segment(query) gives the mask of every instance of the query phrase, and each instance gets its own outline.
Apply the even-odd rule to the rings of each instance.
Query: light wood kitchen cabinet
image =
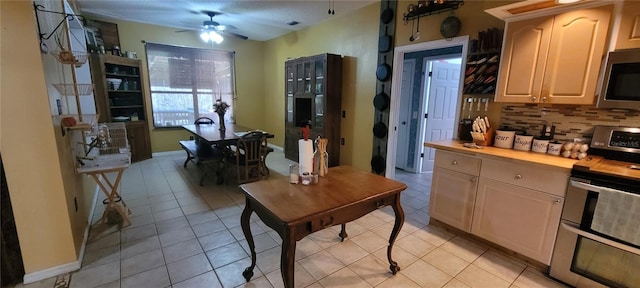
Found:
[[[466,232],[471,232],[471,227],[474,205],[476,194],[477,176],[462,173],[438,167],[435,167],[433,172],[429,211],[430,216],[440,221]]]
[[[429,213],[432,218],[453,227],[472,234],[541,263],[549,266],[570,174],[570,168],[520,160],[515,158],[505,157],[486,156],[479,154],[466,154],[437,148],[433,174],[429,207]]]
[[[550,266],[551,256],[563,205],[564,198],[530,189],[480,177],[478,185],[471,232],[473,234]]]
[[[431,217],[466,232],[470,232],[474,205],[476,194],[476,189],[477,181],[480,170],[481,160],[471,156],[441,150],[437,150],[436,152],[432,182],[432,187],[430,197],[429,213]]]
[[[615,45],[615,49],[621,49],[640,48],[640,1],[634,1],[628,0],[623,3],[620,18],[620,24]]]
[[[596,85],[607,41],[609,24],[612,12],[612,5],[567,12],[560,14],[507,23],[503,44],[503,53],[499,71],[498,84],[495,101],[500,102],[567,104],[594,104]]]

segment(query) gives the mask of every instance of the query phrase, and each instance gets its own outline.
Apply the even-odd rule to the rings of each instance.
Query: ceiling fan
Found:
[[[222,38],[217,36],[222,34],[232,36],[247,41],[248,37],[244,35],[229,31],[237,28],[231,25],[225,25],[217,22],[213,20],[214,16],[222,14],[221,12],[209,11],[200,11],[210,17],[210,19],[203,22],[201,29],[201,36],[205,41],[212,40],[219,43]]]

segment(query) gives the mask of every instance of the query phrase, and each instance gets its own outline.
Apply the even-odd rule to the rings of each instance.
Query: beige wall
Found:
[[[283,145],[284,126],[284,63],[287,59],[326,53],[344,55],[343,67],[342,92],[342,110],[346,111],[346,117],[342,118],[341,129],[341,134],[346,140],[340,151],[340,163],[352,165],[366,170],[370,169],[370,161],[372,137],[373,115],[374,109],[371,101],[375,95],[375,72],[378,56],[377,51],[380,5],[376,3],[363,8],[352,15],[343,15],[332,17],[327,21],[313,27],[290,33],[276,39],[267,42],[265,46],[265,64],[264,68],[267,130],[275,132],[277,136],[274,142],[278,145]]]
[[[465,35],[469,35],[469,39],[477,39],[478,32],[494,27],[504,29],[504,22],[484,12],[487,9],[505,5],[516,1],[475,1],[465,1],[464,4],[454,11],[454,15],[460,19],[461,23],[461,28],[458,36]],[[421,38],[413,42],[408,41],[411,35],[412,26],[411,20],[405,25],[403,17],[407,10],[407,6],[412,2],[415,6],[416,1],[399,1],[398,4],[396,18],[396,32],[395,45],[400,46],[418,43],[435,40],[439,40],[444,38],[440,33],[440,25],[443,20],[450,15],[451,12],[447,12],[421,17],[419,21]]]
[[[326,53],[344,55],[342,108],[347,113],[341,124],[341,133],[347,142],[341,148],[341,163],[352,165],[366,170],[370,169],[373,117],[374,108],[371,101],[375,95],[378,38],[380,3],[374,3],[350,15],[337,15],[320,24],[265,42],[243,41],[227,37],[221,45],[213,48],[236,51],[236,72],[238,100],[235,104],[238,110],[237,119],[239,124],[272,132],[277,136],[269,142],[283,147],[284,139],[284,63],[287,59]],[[175,29],[124,21],[104,20],[118,24],[122,50],[133,50],[146,63],[143,41],[199,47],[211,47],[201,41],[196,32],[175,33]],[[468,1],[455,12],[462,22],[461,35],[468,34],[474,39],[479,31],[492,27],[504,27],[504,22],[480,11],[506,3],[503,1]],[[396,34],[394,41],[396,46],[443,39],[439,32],[440,22],[450,13],[445,13],[422,17],[420,21],[422,38],[413,43],[408,41],[411,31],[411,23],[405,25],[402,18],[410,1],[400,1],[396,13]],[[154,129],[150,122],[152,148],[153,152],[178,150],[177,140],[188,138],[188,133],[181,130]],[[148,113],[151,113],[150,101],[147,94]]]
[[[341,147],[341,164],[348,164],[369,171],[372,151],[372,133],[374,109],[372,102],[375,92],[376,79],[375,74],[378,57],[377,47],[379,35],[380,3],[375,3],[345,17],[336,17],[313,27],[294,32],[267,42],[265,48],[265,86],[267,131],[274,131],[278,136],[273,142],[282,146],[284,129],[284,61],[289,57],[309,56],[326,52],[344,55],[342,109],[346,111],[346,118],[342,118],[341,133],[347,143]],[[471,39],[476,38],[478,32],[491,27],[504,28],[504,22],[481,11],[485,9],[505,4],[505,1],[468,1],[455,12],[463,24],[459,35],[469,34]],[[421,38],[413,43],[408,40],[411,33],[411,21],[406,26],[402,18],[408,4],[416,1],[399,1],[396,11],[396,28],[394,37],[395,47],[400,46],[442,39],[439,30],[441,22],[450,12],[422,17],[420,21]]]
[[[0,146],[19,238],[25,271],[29,273],[76,261],[80,240],[72,231],[77,230],[69,212],[68,197],[65,191],[66,172],[61,169],[61,162],[54,133],[58,132],[52,124],[42,62],[37,36],[32,1],[1,1],[0,16],[2,50],[0,54],[1,72],[0,102],[2,103],[0,118],[1,135]]]
[[[268,129],[265,125],[264,110],[265,92],[262,88],[264,84],[262,72],[263,68],[263,42],[249,40],[245,41],[230,37],[226,37],[223,43],[219,45],[202,43],[197,31],[184,32],[178,33],[178,29],[124,21],[97,19],[117,24],[118,28],[121,51],[135,51],[146,67],[146,57],[143,41],[165,44],[218,49],[236,52],[236,77],[237,99],[233,104],[237,110],[242,112],[236,114],[237,122],[241,125],[258,129]],[[151,134],[152,152],[171,151],[180,149],[177,140],[188,139],[189,134],[181,129],[154,129],[151,120],[151,105],[148,90],[149,85],[147,75],[148,71],[145,67],[143,74],[147,91],[145,98],[147,105],[147,112]]]

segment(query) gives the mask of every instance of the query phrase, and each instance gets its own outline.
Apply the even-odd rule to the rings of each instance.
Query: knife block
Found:
[[[493,133],[493,129],[491,128],[487,128],[487,130],[484,134],[484,139],[486,140],[481,140],[473,139],[473,143],[474,143],[479,146],[491,146],[493,143],[494,138]]]

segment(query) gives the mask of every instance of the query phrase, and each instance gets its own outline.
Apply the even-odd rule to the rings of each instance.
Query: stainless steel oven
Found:
[[[640,131],[611,127],[606,128],[598,127],[593,140],[603,145],[593,151],[594,156],[590,156],[574,166],[566,196],[550,269],[550,276],[576,287],[640,287],[640,224],[640,171],[636,170],[639,166],[637,160],[640,147]],[[627,147],[632,149],[608,149],[611,144]],[[602,140],[600,133],[607,133],[608,140]],[[631,160],[637,162],[626,162],[619,159]],[[621,142],[621,134],[626,141]],[[621,133],[614,133],[617,129]]]

